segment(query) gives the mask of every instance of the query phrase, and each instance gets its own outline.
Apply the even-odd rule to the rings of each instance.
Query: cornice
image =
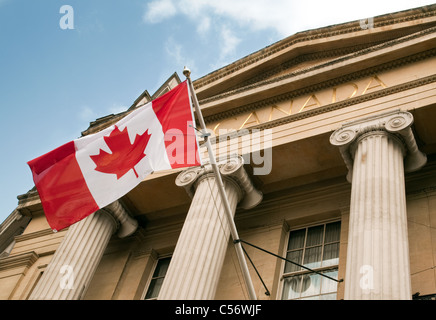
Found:
[[[330,104],[317,108],[294,114],[247,128],[248,132],[252,130],[261,130],[270,129],[276,127],[322,114],[348,107],[352,105],[361,103],[393,94],[425,85],[436,82],[436,75],[432,75],[427,77],[405,83],[387,88],[371,93]],[[222,140],[224,136],[232,138],[240,134],[236,131],[220,136]],[[216,143],[218,139],[210,139],[212,144]]]
[[[63,234],[69,229],[67,228],[66,228],[56,233],[54,233],[52,229],[48,228],[42,230],[40,230],[30,233],[19,235],[15,237],[15,241],[18,243],[19,242],[30,240],[46,236],[54,235],[58,237]]]
[[[296,90],[280,95],[269,98],[253,103],[244,105],[240,107],[225,111],[219,113],[204,117],[205,122],[208,123],[236,116],[248,111],[253,111],[257,109],[282,102],[304,95],[332,87],[381,72],[391,70],[405,65],[423,60],[436,55],[436,49],[430,49],[430,50],[409,56],[386,63],[380,65],[342,76],[326,81],[322,82]],[[379,93],[379,91],[373,93],[328,105],[328,106],[337,105],[344,103],[354,102],[358,98],[367,98]],[[274,78],[263,83],[251,86],[252,87],[248,89],[252,89],[268,83],[282,80],[277,78]],[[305,70],[283,76],[283,78],[295,76],[312,70]],[[203,103],[224,98],[225,94],[220,96],[216,96],[207,101],[201,101]],[[318,112],[323,108],[318,108],[310,111]],[[231,93],[236,95],[236,92]],[[291,116],[298,116],[296,114]]]
[[[436,82],[436,75],[426,77],[399,85],[384,89],[365,95],[356,97],[314,109],[292,115],[252,127],[254,129],[266,129],[271,128],[288,123],[317,115],[344,108],[356,104],[387,96],[393,94],[425,85]]]
[[[6,234],[7,230],[11,228],[11,227],[14,223],[23,219],[23,215],[17,210],[15,209],[0,225],[0,237]]]
[[[139,250],[133,251],[132,252],[132,259],[141,259],[145,257],[151,256],[154,260],[157,260],[159,256],[159,254],[152,248],[140,248]]]
[[[290,80],[295,77],[310,73],[315,71],[315,72],[323,68],[341,64],[352,59],[358,58],[384,49],[426,36],[431,34],[436,33],[436,27],[430,28],[401,38],[389,41],[340,57],[311,67],[299,70],[271,79],[266,80],[241,88],[230,91],[199,101],[200,105],[204,105],[208,103],[218,101],[222,99],[227,98],[255,89],[260,90],[264,87],[271,85],[284,80]],[[392,63],[397,66],[398,62],[395,61],[382,64],[382,66],[390,65]],[[355,72],[350,78],[356,78],[360,72]],[[336,78],[336,83],[339,83],[337,79],[345,78],[349,75]],[[213,117],[214,115],[205,117],[205,121],[207,122],[209,117]],[[374,67],[370,68],[374,70],[378,69],[378,65]],[[407,58],[409,57],[398,59],[400,61]],[[308,87],[300,90],[310,88]],[[298,92],[298,90],[293,92]]]
[[[81,137],[98,132],[106,128],[115,123],[133,111],[133,109],[130,109],[117,114],[111,114],[98,119],[90,123],[89,128],[81,132]]]
[[[347,34],[354,32],[362,31],[359,20],[330,27],[325,27],[313,30],[305,31],[295,34],[261,50],[247,56],[230,65],[229,65],[198,79],[194,82],[195,90],[214,82],[222,78],[267,58],[272,55],[284,50],[289,47],[301,42],[309,41]],[[382,27],[426,18],[436,16],[436,4],[390,14],[379,16],[375,18],[375,26]]]
[[[427,155],[428,160],[427,163],[421,170],[411,173],[406,174],[406,193],[407,197],[425,197],[436,196],[436,185],[434,177],[436,177],[436,155]]]
[[[18,201],[18,205],[16,209],[19,213],[25,216],[32,217],[35,215],[35,208],[40,207],[42,213],[41,199],[40,201],[40,199],[39,194],[36,189],[35,187],[34,187],[26,193],[17,196]],[[40,209],[36,209],[38,212],[39,210]]]
[[[0,271],[19,267],[27,267],[27,268],[31,266],[38,260],[39,256],[36,252],[32,251],[31,252],[15,255],[0,259]]]
[[[226,92],[237,90],[241,88],[250,86],[260,82],[265,81],[265,79],[271,78],[275,75],[283,72],[290,68],[298,66],[298,64],[309,61],[314,61],[329,58],[332,60],[340,56],[347,55],[378,44],[382,43],[382,41],[375,41],[377,42],[361,44],[342,48],[338,48],[331,50],[324,50],[320,52],[316,52],[299,55],[298,56],[275,67],[267,69],[267,71],[247,80],[228,90]],[[303,67],[298,70],[308,69]],[[326,64],[325,60],[323,63]]]
[[[410,191],[407,192],[406,196],[409,197],[415,197],[419,196],[424,197],[435,196],[436,194],[436,186],[429,186],[431,187],[427,187]]]

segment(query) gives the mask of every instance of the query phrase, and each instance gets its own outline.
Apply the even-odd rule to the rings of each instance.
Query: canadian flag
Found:
[[[67,143],[48,153],[28,162],[48,223],[53,230],[61,230],[82,219],[125,195],[142,181],[148,175],[155,171],[201,165],[199,148],[194,129],[195,125],[192,110],[188,83],[184,81],[172,90],[149,103],[136,109],[115,124],[97,133],[85,136]]]

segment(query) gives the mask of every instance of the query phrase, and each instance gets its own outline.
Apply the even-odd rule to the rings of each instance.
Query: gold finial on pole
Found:
[[[190,70],[190,69],[185,66],[183,71],[183,75],[184,74],[186,78],[190,78],[191,71]]]

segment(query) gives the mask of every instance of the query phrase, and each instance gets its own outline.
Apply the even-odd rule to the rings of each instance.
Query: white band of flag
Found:
[[[199,148],[194,129],[195,126],[188,86],[186,80],[167,93],[147,104],[136,109],[115,124],[97,133],[74,140],[46,154],[28,162],[32,172],[35,185],[39,193],[47,220],[52,229],[61,230],[122,197],[140,183],[150,173],[161,170],[201,165]]]

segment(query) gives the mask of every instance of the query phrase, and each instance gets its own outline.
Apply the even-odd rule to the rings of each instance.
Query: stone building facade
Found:
[[[306,299],[431,299],[436,293],[436,4],[373,18],[371,25],[356,21],[297,33],[194,81],[195,90],[214,146],[234,219],[247,256],[248,266],[256,296],[258,300]],[[54,234],[47,224],[37,192],[32,190],[18,197],[18,206],[0,226],[0,300],[50,299],[227,299],[248,299],[248,293],[210,167],[206,164],[202,167],[155,173],[118,201],[64,230]],[[184,80],[175,73],[151,96],[146,90],[126,112],[97,119],[81,134],[86,135],[111,125],[137,107],[155,98]],[[207,152],[200,138],[204,159]]]

